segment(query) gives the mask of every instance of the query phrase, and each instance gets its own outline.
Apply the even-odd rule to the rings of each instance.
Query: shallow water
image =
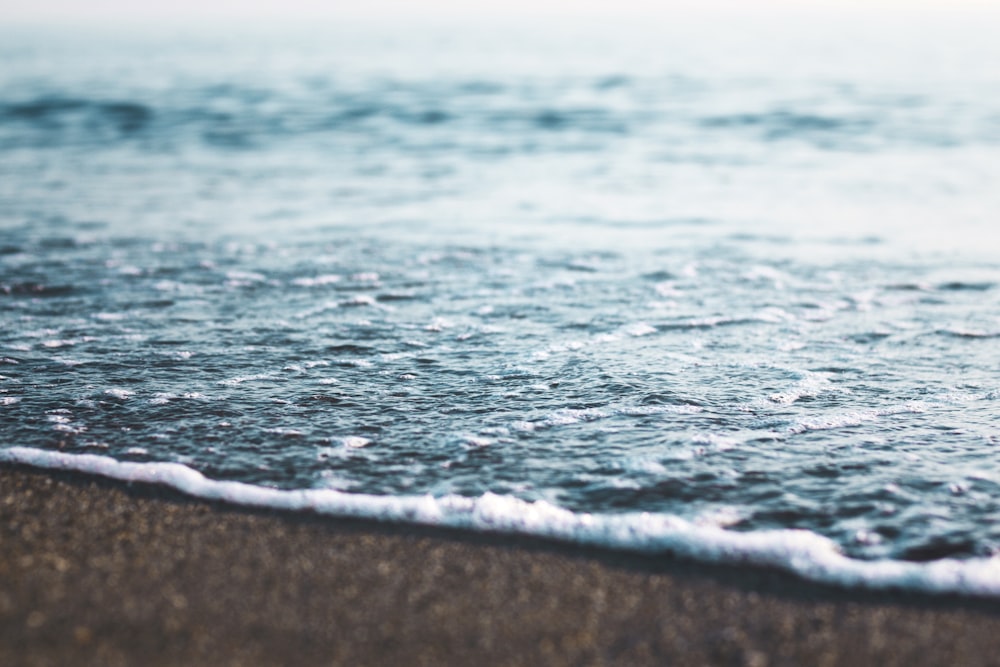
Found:
[[[994,219],[1000,199],[1000,51],[974,27],[914,25],[889,39],[833,41],[790,30],[776,41],[766,31],[711,29],[709,44],[676,27],[464,30],[342,27],[224,39],[212,32],[111,40],[25,30],[4,42],[0,78],[0,435],[4,445],[108,456],[121,461],[182,463],[212,478],[282,489],[334,489],[365,497],[515,498],[627,525],[641,512],[744,533],[798,527],[829,538],[851,558],[919,561],[992,556],[999,546],[1000,239]],[[928,57],[923,39],[935,36],[940,50]]]

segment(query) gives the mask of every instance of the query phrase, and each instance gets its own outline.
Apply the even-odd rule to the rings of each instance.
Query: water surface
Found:
[[[846,26],[838,39],[786,28],[776,40],[765,25],[693,33],[676,26],[350,28],[229,35],[209,31],[114,37],[19,30],[0,49],[0,438],[4,444],[139,462],[179,462],[212,478],[281,489],[334,489],[366,497],[513,498],[611,519],[646,513],[744,533],[793,528],[825,536],[852,559],[913,561],[990,558],[999,546],[1000,241],[994,217],[1000,203],[1000,50],[975,26],[915,24],[873,40],[870,26]]]

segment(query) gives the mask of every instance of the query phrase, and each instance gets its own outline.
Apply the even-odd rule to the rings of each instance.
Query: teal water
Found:
[[[8,36],[0,54],[0,444],[144,463],[179,462],[209,477],[278,489],[330,489],[366,497],[509,498],[610,518],[646,513],[744,533],[793,528],[818,533],[855,560],[990,559],[999,547],[1000,247],[995,217],[1000,201],[1000,50],[978,28],[919,24],[875,40],[866,26],[848,26],[835,38],[789,28],[773,39],[766,26],[692,33],[679,27],[345,27],[223,35],[208,30],[113,37],[24,30]]]

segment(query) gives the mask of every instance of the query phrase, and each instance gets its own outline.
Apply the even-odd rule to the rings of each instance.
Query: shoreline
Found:
[[[76,473],[0,463],[0,663],[32,665],[329,664],[711,664],[758,665],[801,664],[990,664],[1000,649],[1000,601],[914,593],[847,590],[811,583],[776,570],[698,564],[669,557],[635,555],[555,543],[538,538],[496,535],[234,506],[192,498],[170,488],[123,482]]]

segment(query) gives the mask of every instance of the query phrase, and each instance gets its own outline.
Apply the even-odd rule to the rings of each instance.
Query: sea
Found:
[[[0,461],[170,485],[188,494],[232,503],[551,539],[567,543],[745,566],[769,566],[840,587],[1000,596],[1000,46],[995,15],[857,12],[825,16],[765,13],[573,19],[569,17],[357,19],[298,24],[4,25],[0,37]]]

